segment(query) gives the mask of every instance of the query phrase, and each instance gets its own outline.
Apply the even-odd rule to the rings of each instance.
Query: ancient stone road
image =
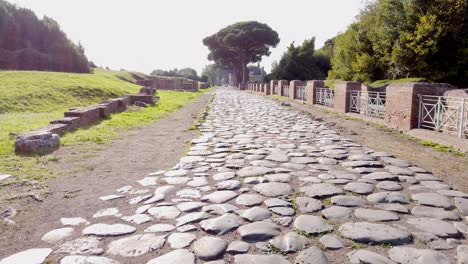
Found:
[[[152,173],[134,184],[102,194],[102,208],[97,208],[92,219],[76,218],[61,218],[62,225],[44,235],[42,242],[38,240],[38,248],[12,255],[0,263],[39,263],[48,256],[60,260],[61,264],[94,263],[146,263],[150,264],[183,263],[236,263],[240,264],[287,263],[439,263],[468,263],[467,233],[468,194],[456,191],[427,171],[389,154],[364,148],[328,129],[325,123],[259,96],[244,91],[218,90],[198,139],[194,140],[188,153],[171,170]],[[21,262],[23,256],[30,262]]]

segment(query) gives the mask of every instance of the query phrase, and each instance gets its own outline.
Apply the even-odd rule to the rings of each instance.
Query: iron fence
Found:
[[[289,97],[289,86],[282,86],[282,96],[287,97]]]
[[[350,101],[350,107],[349,111],[365,115],[382,119],[384,118],[385,112],[386,92],[351,92]]]
[[[419,128],[423,128],[437,130],[449,133],[456,133],[460,139],[468,137],[468,102],[467,98],[438,96],[423,95],[419,95]]]
[[[278,85],[274,85],[273,90],[273,94],[278,94]]]
[[[316,104],[325,105],[323,106],[333,107],[334,105],[334,91],[329,89],[330,88],[319,88],[316,93]]]
[[[298,100],[306,101],[307,99],[306,87],[304,86],[298,86],[296,87],[295,88],[295,99],[300,99]]]

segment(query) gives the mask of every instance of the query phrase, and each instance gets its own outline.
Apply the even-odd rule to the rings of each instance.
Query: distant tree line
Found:
[[[282,56],[279,62],[280,63],[274,62],[272,66],[272,70],[270,74],[266,76],[266,80],[278,79],[291,80],[304,80],[325,79],[329,70],[331,69],[330,62],[330,55],[331,43],[329,40],[321,50],[315,50],[315,37],[305,40],[302,45],[296,46],[292,42],[287,50]]]
[[[69,40],[56,21],[51,18],[45,16],[41,20],[30,9],[19,8],[14,5],[2,0],[0,0],[0,69],[5,70],[27,70],[50,71],[89,73],[90,69],[88,60],[85,55],[83,46],[80,44],[76,45]]]
[[[340,79],[367,82],[383,79],[394,79],[412,77],[421,77],[433,81],[464,85],[468,84],[468,9],[466,0],[377,0],[369,3],[359,15],[356,22],[350,25],[346,31],[334,38],[331,59],[332,69],[329,74],[328,79]]]
[[[156,76],[173,77],[181,77],[193,80],[206,82],[208,80],[206,75],[205,77],[203,74],[200,78],[200,75],[199,77],[196,70],[192,68],[186,68],[180,69],[174,68],[176,69],[168,70],[164,70],[158,69],[154,70],[149,74],[152,75]]]

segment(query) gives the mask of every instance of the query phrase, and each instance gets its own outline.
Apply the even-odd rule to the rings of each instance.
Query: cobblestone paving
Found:
[[[183,263],[236,263],[240,264],[287,263],[425,263],[468,263],[467,232],[468,194],[456,191],[427,171],[389,154],[364,148],[328,129],[325,123],[256,95],[225,89],[217,92],[206,120],[201,127],[201,136],[193,141],[189,152],[171,170],[152,173],[131,186],[126,186],[101,196],[103,207],[97,209],[92,219],[74,218],[61,218],[62,225],[44,235],[43,240],[50,244],[50,248],[39,248],[21,252],[4,259],[0,263],[40,263],[48,256],[60,256],[62,264],[91,264],[140,263],[131,260],[144,256],[148,259],[141,262],[150,264]]]

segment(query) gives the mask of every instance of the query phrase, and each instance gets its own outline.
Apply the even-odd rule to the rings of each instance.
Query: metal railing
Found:
[[[278,86],[279,85],[274,85],[273,90],[273,94],[278,94],[278,89],[279,91]]]
[[[350,101],[350,112],[353,112],[365,115],[382,119],[384,118],[385,112],[386,92],[351,92]]]
[[[449,133],[456,133],[460,139],[468,137],[468,99],[459,97],[432,96],[428,95],[418,95],[419,99],[419,122],[418,127],[423,128],[437,130]]]
[[[323,106],[333,107],[334,105],[334,91],[329,89],[330,88],[319,88],[316,93],[316,104],[325,105]]]
[[[282,86],[282,96],[289,97],[289,86]]]
[[[295,89],[295,99],[300,99],[298,100],[306,101],[307,99],[306,86],[296,86]]]

